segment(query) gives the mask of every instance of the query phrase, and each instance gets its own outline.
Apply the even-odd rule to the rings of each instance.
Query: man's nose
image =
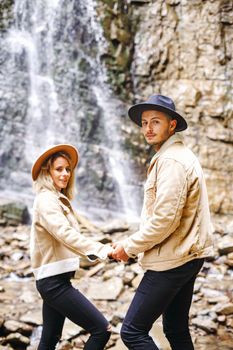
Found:
[[[147,131],[151,131],[152,129],[152,123],[148,123],[147,126]]]

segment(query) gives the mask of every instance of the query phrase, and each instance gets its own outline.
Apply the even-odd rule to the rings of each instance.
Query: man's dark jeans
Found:
[[[188,318],[192,298],[195,279],[203,264],[204,259],[195,259],[179,267],[165,271],[160,272],[148,270],[145,274],[138,288],[124,320],[121,331],[121,337],[126,346],[131,350],[159,350],[148,333],[156,319],[161,315],[163,316],[163,326],[164,332],[171,346],[172,350],[194,350],[192,340],[189,331]]]
[[[90,337],[84,347],[85,350],[103,350],[110,337],[110,332],[107,330],[109,325],[108,321],[104,317],[91,302],[86,299],[79,291],[72,287],[70,280],[74,273],[64,273],[62,274],[38,280],[36,283],[37,288],[43,299],[43,327],[42,334],[38,350],[54,350],[61,336],[64,323],[66,317],[90,333]]]

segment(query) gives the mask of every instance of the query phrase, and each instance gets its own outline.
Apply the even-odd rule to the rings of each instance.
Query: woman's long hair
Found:
[[[71,168],[71,175],[69,179],[69,181],[66,188],[62,189],[61,192],[62,193],[70,200],[74,199],[75,191],[75,171],[72,167],[71,160],[68,154],[64,152],[59,152],[55,153],[51,156],[42,164],[40,172],[36,180],[34,181],[33,186],[34,189],[37,193],[44,189],[47,189],[51,191],[56,191],[52,178],[50,174],[50,170],[54,162],[58,157],[62,157],[66,159],[68,162]]]

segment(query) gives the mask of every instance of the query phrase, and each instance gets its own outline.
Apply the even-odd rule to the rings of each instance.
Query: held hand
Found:
[[[112,245],[114,249],[111,254],[111,257],[115,259],[115,260],[127,262],[129,258],[129,257],[126,253],[122,245],[118,243],[113,243],[113,245]]]

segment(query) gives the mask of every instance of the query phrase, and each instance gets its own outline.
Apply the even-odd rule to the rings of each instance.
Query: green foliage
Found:
[[[13,18],[13,11],[14,0],[1,0],[0,3],[0,30],[3,31],[7,30],[7,28],[11,25]]]

